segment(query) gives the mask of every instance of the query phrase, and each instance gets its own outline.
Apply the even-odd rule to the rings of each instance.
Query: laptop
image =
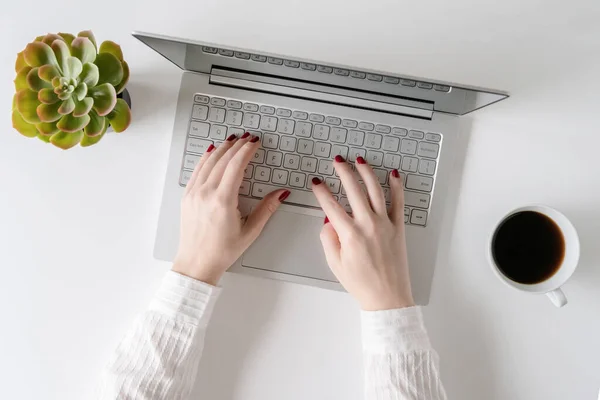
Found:
[[[238,196],[241,214],[248,214],[261,198],[275,189],[288,188],[292,193],[269,222],[259,238],[229,271],[331,289],[343,290],[326,263],[319,237],[324,215],[311,191],[312,177],[321,178],[342,206],[351,213],[343,186],[332,167],[332,159],[339,154],[352,163],[361,155],[376,171],[388,201],[390,194],[387,179],[392,168],[399,169],[404,181],[406,206],[404,212],[411,280],[415,300],[419,305],[428,303],[453,161],[458,145],[458,120],[460,116],[507,98],[505,93],[436,81],[297,58],[291,55],[279,55],[134,31],[135,37],[180,68],[182,74],[154,252],[156,259],[173,261],[178,245],[181,196],[196,164],[210,144],[218,145],[232,134],[240,135],[247,132],[261,137],[261,145],[245,172]]]

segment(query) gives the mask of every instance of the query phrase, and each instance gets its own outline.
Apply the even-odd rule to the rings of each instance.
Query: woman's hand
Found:
[[[179,248],[173,266],[174,271],[215,286],[222,275],[256,239],[269,219],[281,203],[290,193],[284,189],[275,191],[266,196],[254,209],[246,220],[242,219],[238,206],[238,191],[242,182],[244,171],[259,146],[259,138],[246,133],[240,139],[233,135],[217,148],[210,146],[199,161],[187,185],[181,204],[181,224]]]
[[[328,217],[321,232],[321,239],[328,264],[342,285],[359,303],[362,309],[372,311],[414,306],[410,283],[405,236],[403,183],[400,175],[396,169],[388,177],[391,190],[391,208],[388,214],[383,190],[373,170],[362,157],[358,157],[355,166],[366,187],[367,195],[363,190],[351,166],[340,156],[336,156],[334,166],[345,189],[352,211],[352,215],[348,215],[331,194],[326,185],[320,184],[319,179],[313,180],[313,190],[320,204]]]

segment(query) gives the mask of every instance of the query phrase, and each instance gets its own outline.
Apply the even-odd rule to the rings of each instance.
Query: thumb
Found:
[[[334,228],[332,224],[326,221],[321,231],[320,236],[321,241],[324,251],[327,262],[329,266],[333,273],[337,276],[337,267],[340,261],[340,254],[341,246],[338,235]]]
[[[243,235],[251,242],[257,238],[270,218],[280,206],[282,201],[289,196],[289,191],[285,190],[277,190],[270,193],[262,199],[249,215],[244,226],[244,230]]]

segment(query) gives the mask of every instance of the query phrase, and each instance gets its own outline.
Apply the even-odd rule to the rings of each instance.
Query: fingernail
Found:
[[[249,135],[250,137],[250,133],[246,132],[241,136],[241,139],[244,139],[248,137]]]
[[[336,162],[345,162],[345,159],[340,155],[336,155],[335,158],[334,158]]]
[[[330,223],[329,222],[329,220],[327,216],[324,218],[324,224]]]
[[[250,141],[251,143],[255,143],[258,142],[259,138],[258,136],[254,136]]]
[[[237,137],[235,136],[237,135],[234,134],[230,135],[227,139],[227,141],[232,141]]]
[[[322,183],[320,179],[316,177],[313,177],[312,180],[312,184],[314,185],[318,185]]]
[[[288,198],[291,193],[289,190],[285,190],[278,198],[280,202],[282,202]]]
[[[206,152],[210,152],[215,149],[215,146],[213,144],[209,144],[211,145],[207,148]]]
[[[397,169],[393,169],[392,172],[392,176],[396,178],[399,178],[400,176],[400,175]]]
[[[366,164],[366,162],[364,158],[360,156],[359,155],[356,159],[356,162],[359,164]]]

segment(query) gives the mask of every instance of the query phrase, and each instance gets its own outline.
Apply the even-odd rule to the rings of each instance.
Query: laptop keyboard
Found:
[[[344,189],[333,167],[333,157],[340,155],[353,164],[360,155],[372,166],[383,188],[388,206],[391,194],[388,182],[389,172],[393,169],[399,169],[405,188],[405,200],[404,219],[405,223],[418,226],[426,226],[434,183],[434,179],[442,138],[441,134],[412,130],[408,127],[392,126],[270,106],[196,94],[194,100],[179,182],[182,186],[186,185],[200,157],[211,144],[219,145],[231,134],[240,136],[245,132],[261,137],[261,146],[254,155],[244,174],[244,179],[239,192],[242,197],[262,198],[273,190],[285,187],[292,191],[285,203],[320,208],[311,190],[312,178],[317,177],[325,183],[338,201],[347,211],[351,211]]]

